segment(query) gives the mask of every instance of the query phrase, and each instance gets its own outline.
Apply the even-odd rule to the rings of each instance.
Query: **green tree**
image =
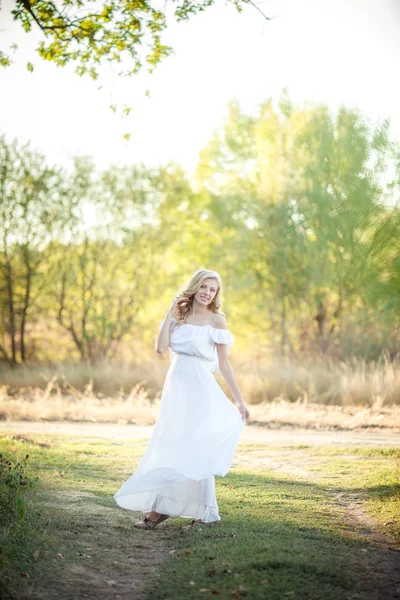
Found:
[[[334,117],[325,106],[294,107],[284,92],[277,108],[270,100],[262,104],[257,115],[246,116],[233,104],[223,128],[214,137],[202,153],[198,171],[199,182],[234,219],[239,218],[243,228],[236,227],[242,252],[236,254],[235,270],[252,274],[258,314],[263,314],[266,328],[278,334],[282,353],[316,343],[324,351],[337,341],[343,331],[344,315],[349,319],[364,308],[363,293],[369,282],[380,277],[378,263],[368,259],[375,243],[374,231],[382,219],[386,220],[388,201],[393,194],[393,185],[387,179],[388,168],[396,160],[389,137],[387,121],[373,127],[356,111],[342,107]],[[385,237],[385,254],[391,266],[393,290],[396,286],[395,263],[388,249],[389,239],[393,247],[395,239],[393,231]]]
[[[45,0],[16,0],[12,14],[16,22],[20,23],[25,31],[29,33],[34,25],[40,29],[44,37],[36,50],[42,59],[53,61],[60,67],[72,62],[76,63],[76,70],[79,75],[88,74],[95,80],[99,75],[99,66],[106,62],[120,63],[123,75],[131,75],[138,72],[145,63],[151,72],[161,60],[172,53],[172,47],[164,44],[161,37],[167,26],[167,18],[174,18],[177,22],[186,21],[214,4],[215,0],[180,0],[172,5],[156,6],[148,0],[101,0],[96,3],[90,0],[61,0],[57,3]],[[251,0],[228,0],[240,12],[246,3],[252,4]],[[0,55],[0,63],[7,67],[11,62],[10,55],[3,51]],[[28,63],[28,69],[33,69],[32,63]]]
[[[48,166],[44,156],[30,149],[29,144],[21,145],[16,141],[9,143],[1,136],[0,141],[0,327],[2,338],[0,349],[2,356],[11,364],[26,361],[26,347],[25,338],[27,322],[32,318],[37,306],[37,301],[46,283],[43,273],[43,249],[51,240],[62,236],[66,224],[71,220],[74,205],[78,199],[71,196],[69,187],[62,169]]]

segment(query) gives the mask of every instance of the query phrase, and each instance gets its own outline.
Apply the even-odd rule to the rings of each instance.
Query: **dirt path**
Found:
[[[400,445],[400,434],[386,431],[363,430],[345,431],[321,431],[301,429],[271,429],[260,424],[252,425],[247,423],[240,440],[240,444],[261,444],[290,446],[303,444],[308,445],[343,446],[362,446],[395,447]],[[129,439],[149,439],[154,426],[142,426],[98,423],[60,422],[0,421],[0,432],[12,431],[27,434],[31,433],[38,434],[57,434],[70,435],[76,437],[93,438],[97,437],[112,438],[120,440]]]

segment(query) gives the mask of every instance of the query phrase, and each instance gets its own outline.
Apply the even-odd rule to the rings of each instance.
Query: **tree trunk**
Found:
[[[326,320],[326,309],[324,305],[322,300],[318,300],[318,312],[316,316],[314,317],[318,324],[318,335],[319,339],[322,339],[324,335],[324,332]]]
[[[17,363],[16,333],[15,316],[14,298],[13,279],[13,273],[11,261],[6,253],[6,279],[8,299],[9,325],[9,333],[11,341],[11,361],[12,365],[16,365]]]
[[[29,261],[29,252],[26,246],[23,252],[26,269],[26,285],[23,305],[22,310],[20,328],[20,346],[21,360],[24,364],[26,358],[25,353],[25,328],[28,309],[30,305],[31,286],[32,274],[32,268]]]
[[[281,343],[280,352],[282,356],[286,356],[287,352],[287,349],[289,345],[289,341],[287,329],[287,325],[286,318],[287,318],[285,296],[282,296],[281,317]]]

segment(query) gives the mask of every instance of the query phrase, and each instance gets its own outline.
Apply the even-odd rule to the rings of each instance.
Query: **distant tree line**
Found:
[[[77,360],[124,359],[133,341],[151,342],[156,324],[163,315],[178,287],[196,267],[216,268],[223,277],[227,316],[239,336],[284,355],[319,352],[339,358],[354,354],[374,359],[385,349],[393,355],[398,349],[400,316],[400,211],[399,207],[400,157],[399,145],[389,137],[389,122],[371,125],[357,111],[343,107],[333,116],[325,106],[293,106],[284,92],[277,107],[268,99],[254,116],[246,114],[233,102],[227,119],[201,153],[194,179],[173,163],[154,170],[139,164],[128,168],[111,167],[99,173],[87,157],[76,158],[69,169],[49,165],[47,159],[29,146],[0,137],[0,360],[11,365],[52,360]]]

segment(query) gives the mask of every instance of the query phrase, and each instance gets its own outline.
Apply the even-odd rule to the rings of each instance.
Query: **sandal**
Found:
[[[194,526],[205,525],[206,523],[199,519],[193,519],[190,524],[192,526]]]
[[[157,527],[161,522],[169,518],[169,515],[161,514],[156,521],[153,521],[146,516],[143,520],[138,522],[133,525],[138,528],[149,529],[153,529]]]

